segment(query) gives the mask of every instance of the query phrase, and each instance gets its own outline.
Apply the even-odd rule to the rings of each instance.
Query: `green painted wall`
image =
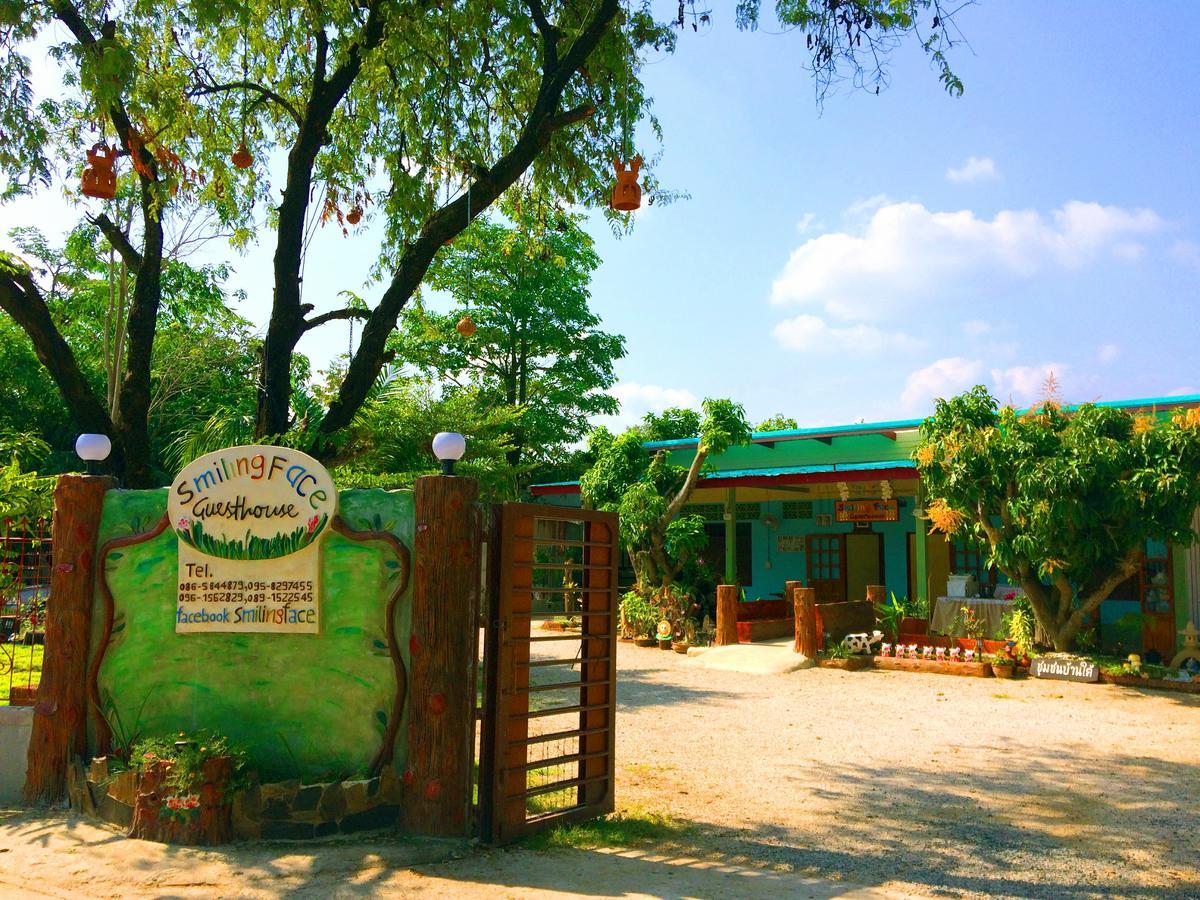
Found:
[[[156,736],[206,728],[226,735],[246,749],[251,763],[264,780],[289,779],[326,780],[363,774],[378,749],[395,690],[394,671],[386,648],[384,609],[399,573],[392,550],[380,542],[354,542],[333,532],[324,540],[321,574],[321,634],[175,634],[177,539],[170,530],[148,543],[115,551],[109,556],[108,581],[114,597],[114,633],[99,673],[99,688],[117,742],[123,730]],[[346,491],[340,495],[340,514],[353,530],[390,530],[412,551],[414,510],[411,492]],[[106,496],[99,542],[151,529],[166,510],[166,489],[151,491],[113,491]],[[397,634],[407,667],[411,611],[410,587],[398,605]],[[93,630],[93,652],[98,642],[103,604],[97,590]],[[403,726],[395,753],[397,766],[404,760]]]

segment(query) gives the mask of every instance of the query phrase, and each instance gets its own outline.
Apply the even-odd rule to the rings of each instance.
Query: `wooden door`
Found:
[[[831,535],[809,535],[806,540],[807,572],[807,586],[815,589],[815,602],[819,604],[846,601],[845,535],[833,534]]]
[[[1143,632],[1142,637],[1143,653],[1155,649],[1167,662],[1175,655],[1176,626],[1172,578],[1171,554],[1168,546],[1151,542],[1148,547],[1141,574],[1141,594],[1143,618]]]
[[[853,533],[846,536],[846,598],[853,601],[866,600],[866,589],[868,585],[877,585],[885,583],[883,567],[883,535],[876,533]]]

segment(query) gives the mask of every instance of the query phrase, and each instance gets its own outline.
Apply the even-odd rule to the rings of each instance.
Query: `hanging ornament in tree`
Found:
[[[618,158],[613,161],[616,174],[616,182],[614,186],[611,201],[611,207],[615,210],[626,212],[640,208],[641,190],[637,180],[642,160],[640,156],[636,156],[629,160],[628,170],[624,163]]]
[[[85,196],[101,199],[113,199],[116,193],[116,175],[114,169],[116,158],[116,148],[111,148],[103,143],[95,143],[87,153],[88,163],[83,172],[81,190]]]
[[[362,209],[360,205],[356,204],[346,215],[346,222],[351,225],[356,225],[361,221],[362,215]]]
[[[456,331],[465,338],[469,338],[476,333],[477,327],[470,315],[464,315],[456,325]]]
[[[231,160],[235,167],[242,169],[247,169],[251,167],[253,163],[253,157],[242,140],[231,156]]]

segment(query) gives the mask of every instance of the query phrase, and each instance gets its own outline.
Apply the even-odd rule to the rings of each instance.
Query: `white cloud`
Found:
[[[1033,366],[1016,365],[1005,369],[991,369],[991,390],[1003,403],[1012,402],[1017,405],[1027,405],[1044,397],[1044,386],[1048,377],[1052,373],[1060,380],[1069,367],[1065,364],[1054,362]]]
[[[1187,395],[1200,394],[1200,388],[1193,385],[1185,385],[1173,389],[1164,396],[1183,396]]]
[[[856,324],[843,327],[832,327],[819,317],[805,314],[777,323],[772,333],[780,345],[786,349],[809,352],[875,354],[886,351],[912,351],[923,345],[921,341],[903,332],[886,330],[865,324]]]
[[[984,373],[983,363],[978,360],[961,357],[949,357],[940,359],[929,365],[912,373],[907,377],[905,387],[901,395],[901,405],[910,412],[927,412],[932,410],[934,399],[952,396],[980,382]]]
[[[796,228],[797,234],[803,235],[821,226],[815,213],[810,211],[805,213],[797,223]]]
[[[989,322],[978,319],[974,319],[963,323],[962,329],[969,337],[976,338],[982,337],[993,330],[993,326]]]
[[[843,318],[876,318],[895,306],[953,293],[972,279],[1000,274],[1027,278],[1046,268],[1077,269],[1103,256],[1129,255],[1134,237],[1155,233],[1165,225],[1158,214],[1148,209],[1129,209],[1073,200],[1046,216],[1035,210],[1002,210],[989,220],[970,211],[934,212],[915,202],[887,203],[877,208],[862,227],[808,238],[793,252],[772,286],[771,301],[776,304],[814,305]]]
[[[603,425],[615,431],[620,431],[636,423],[648,412],[659,412],[672,407],[681,407],[699,409],[701,399],[686,389],[666,387],[653,384],[643,384],[631,381],[618,383],[609,392],[620,402],[621,412],[614,416],[599,416],[592,420],[594,425]]]
[[[1117,344],[1107,343],[1102,345],[1098,348],[1097,355],[1100,362],[1107,364],[1114,362],[1121,356],[1121,349]]]
[[[950,181],[960,183],[967,183],[987,179],[993,179],[999,176],[994,161],[989,157],[983,157],[969,156],[960,168],[947,168],[945,176]]]

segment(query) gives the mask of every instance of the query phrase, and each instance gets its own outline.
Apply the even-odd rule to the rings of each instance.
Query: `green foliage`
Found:
[[[694,829],[664,813],[629,806],[607,816],[579,824],[560,826],[552,830],[535,834],[523,843],[533,850],[574,849],[578,850],[617,847],[635,847],[652,846],[659,850],[670,847],[674,843],[685,840]]]
[[[53,493],[55,478],[48,476],[40,476],[35,472],[23,472],[15,455],[7,466],[0,466],[0,518],[27,519],[47,518],[51,515],[53,508]]]
[[[623,595],[620,605],[620,614],[623,627],[629,636],[638,637],[650,637],[654,636],[657,625],[661,618],[661,612],[643,594],[637,591],[629,591]]]
[[[176,737],[158,737],[141,739],[132,744],[130,764],[140,768],[158,762],[169,763],[170,769],[165,784],[170,793],[178,797],[197,794],[204,782],[204,764],[210,759],[229,757],[232,761],[232,776],[230,783],[235,789],[245,773],[246,757],[243,750],[235,746],[224,736],[206,731],[199,731],[194,733],[179,732]]]
[[[511,413],[508,457],[523,487],[530,468],[557,458],[587,433],[589,417],[618,412],[616,400],[607,392],[615,381],[613,363],[624,355],[624,339],[600,330],[600,320],[590,309],[589,281],[599,261],[578,217],[554,212],[552,225],[534,214],[535,206],[508,208],[511,225],[480,219],[456,239],[452,248],[440,254],[428,274],[429,285],[454,297],[450,310],[441,314],[418,302],[406,309],[390,344],[399,356],[447,394],[466,389],[484,406],[507,408]],[[478,330],[468,338],[455,330],[462,316],[470,316]]]
[[[823,652],[824,657],[831,659],[847,659],[853,655],[845,640],[843,640],[833,643],[827,644]]]
[[[671,407],[660,413],[649,412],[643,418],[641,426],[645,441],[663,441],[695,438],[701,431],[701,418],[699,412],[693,409],[677,407]]]
[[[1087,404],[1069,412],[1051,399],[1024,414],[998,404],[980,385],[953,399],[937,401],[935,414],[922,424],[922,441],[914,455],[930,500],[925,506],[935,529],[988,542],[989,560],[1028,596],[1035,615],[1060,650],[1069,649],[1071,639],[1115,586],[1135,571],[1147,540],[1192,543],[1191,517],[1200,500],[1200,411],[1190,410],[1170,416],[1134,415],[1120,409]]]
[[[592,433],[589,449],[596,461],[580,479],[582,500],[592,508],[617,511],[620,516],[621,541],[634,564],[639,581],[646,590],[657,583],[666,589],[707,544],[703,520],[697,516],[679,516],[694,487],[707,457],[749,440],[750,432],[742,406],[725,399],[705,399],[702,404],[698,448],[689,468],[673,464],[664,450],[649,454],[644,446],[648,429],[662,433],[663,424],[691,423],[684,411],[674,411],[668,416],[647,416],[643,423],[617,436],[602,428]]]
[[[1031,656],[1035,650],[1035,629],[1036,625],[1032,607],[1027,597],[1019,596],[1013,599],[1011,608],[1003,614],[998,639],[1014,642],[1014,651],[1019,657]]]
[[[907,598],[899,599],[894,592],[890,592],[889,602],[875,605],[876,618],[878,623],[885,634],[890,634],[892,641],[898,640],[902,621],[905,616],[909,614],[907,607]]]
[[[782,414],[776,414],[765,419],[754,426],[753,432],[765,432],[795,430],[799,427],[797,422],[794,418],[786,416]]]

